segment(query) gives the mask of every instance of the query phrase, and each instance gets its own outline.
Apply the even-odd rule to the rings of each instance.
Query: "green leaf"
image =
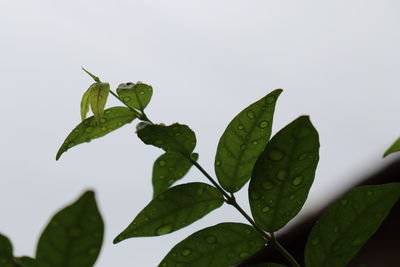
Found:
[[[109,133],[114,130],[119,128],[128,123],[132,122],[136,117],[135,113],[128,108],[124,107],[113,107],[105,110],[101,125],[98,124],[93,116],[86,119],[73,129],[71,133],[67,137],[57,153],[56,160],[60,159],[60,156],[70,148],[85,142],[89,142],[93,139],[101,137]]]
[[[117,93],[122,101],[129,106],[136,109],[143,111],[150,101],[152,96],[153,90],[151,86],[143,83],[138,82],[136,84],[129,82],[118,85],[120,86],[117,89]]]
[[[306,245],[305,254],[306,267],[337,267],[346,266],[349,261],[354,257],[368,239],[372,236],[389,212],[392,207],[398,200],[400,196],[400,183],[387,184],[354,188],[325,210],[323,214],[313,228],[310,234]]]
[[[74,203],[66,207],[53,216],[50,222],[43,232],[38,243],[36,255],[37,266],[44,267],[92,267],[98,256],[103,240],[104,224],[96,204],[94,192],[88,190]]]
[[[255,165],[249,187],[249,197],[252,214],[256,222],[265,230],[269,232],[274,232],[280,229],[290,221],[301,209],[308,195],[309,190],[313,182],[316,169],[319,157],[319,141],[318,134],[307,116],[302,116],[297,119],[278,132],[270,141],[258,159]]]
[[[216,188],[204,183],[190,183],[186,184],[180,185],[171,188],[159,195],[154,199],[140,212],[129,226],[113,240],[115,244],[125,239],[133,237],[150,236],[162,235],[170,233],[186,226],[201,218],[213,210],[221,206],[224,201],[222,194]]]
[[[166,256],[158,267],[171,266],[179,266],[202,267],[206,266],[219,267],[226,267],[240,262],[259,251],[265,245],[265,241],[260,234],[252,226],[239,223],[223,223],[203,229],[191,235],[176,245]]]
[[[287,266],[283,265],[277,263],[256,263],[258,264],[254,264],[247,266],[250,267],[285,267]]]
[[[250,178],[253,167],[260,153],[262,152],[270,137],[274,111],[276,102],[278,97],[283,90],[277,89],[246,108],[237,115],[229,124],[220,139],[217,149],[215,160],[215,171],[219,182],[224,189],[230,192],[235,192],[241,189]]]
[[[384,154],[383,157],[385,157],[392,153],[400,151],[400,138],[398,138],[388,149]]]
[[[90,86],[89,91],[89,100],[91,109],[95,117],[98,124],[101,124],[104,110],[109,93],[110,85],[107,83],[95,83]]]
[[[172,184],[186,175],[190,168],[191,168],[192,164],[186,157],[179,153],[175,152],[167,152],[162,155],[154,162],[152,175],[153,193],[153,198],[168,189]],[[197,161],[198,157],[198,153],[194,153],[190,156],[193,160]]]
[[[194,149],[196,145],[196,137],[193,131],[186,125],[175,123],[169,126],[148,124],[139,124],[137,132],[138,136],[145,144],[149,144],[161,148],[167,152],[179,152],[186,156],[190,156]]]
[[[34,259],[26,256],[22,256],[22,257],[15,258],[15,262],[16,262],[20,265],[18,266],[25,267],[34,267],[36,262]]]
[[[9,239],[5,236],[0,234],[0,266],[5,267],[14,267],[19,266],[14,263],[13,254],[13,250],[12,245]]]
[[[80,108],[81,106],[81,118],[83,121],[86,117],[89,110],[89,97],[91,88],[89,88],[84,94],[82,97],[81,103]]]

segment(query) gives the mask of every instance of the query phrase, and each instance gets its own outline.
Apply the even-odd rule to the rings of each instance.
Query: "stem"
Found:
[[[276,240],[274,235],[272,233],[272,241],[271,245],[282,255],[283,255],[290,264],[294,267],[300,267],[300,265],[292,255]]]
[[[110,93],[122,103],[131,110],[137,115],[139,119],[145,120],[150,122],[150,123],[152,122],[148,120],[147,116],[143,113],[144,114],[139,113],[139,112],[128,105],[122,100],[121,100],[117,94],[116,94],[111,90],[109,90]]]

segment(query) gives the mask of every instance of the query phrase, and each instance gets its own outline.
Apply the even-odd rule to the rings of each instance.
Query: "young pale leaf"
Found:
[[[217,149],[215,160],[215,170],[218,180],[223,188],[230,192],[235,192],[241,189],[246,182],[250,179],[252,170],[259,155],[262,151],[269,140],[271,134],[271,130],[275,105],[278,97],[283,90],[277,89],[261,99],[247,107],[234,118],[229,124],[220,139]]]
[[[117,89],[117,93],[122,101],[129,106],[136,109],[143,111],[150,101],[152,96],[153,90],[151,86],[143,83],[139,83],[134,84],[134,83],[129,82],[118,85],[120,86]]]
[[[175,123],[169,126],[148,124],[144,126],[139,128],[137,132],[138,137],[146,144],[149,144],[161,148],[167,152],[179,152],[186,156],[190,156],[194,149],[196,144],[196,137],[193,131],[186,125]]]
[[[231,266],[244,260],[258,251],[265,245],[265,241],[261,235],[252,226],[239,223],[222,223],[214,226],[203,229],[191,235],[173,247],[160,264],[159,267],[170,266],[179,266],[202,267],[206,266],[221,267]]]
[[[172,184],[186,175],[190,168],[191,168],[192,164],[186,157],[179,153],[175,152],[167,152],[162,155],[154,162],[153,169],[152,178],[153,190],[153,198],[168,189]],[[190,156],[193,160],[197,161],[198,157],[198,153],[194,153]]]
[[[37,248],[36,257],[37,266],[44,267],[92,267],[96,260],[100,251],[103,239],[104,225],[95,200],[94,192],[88,190],[74,203],[55,214],[48,225],[43,232],[39,240]]]
[[[310,234],[306,245],[305,254],[306,267],[339,267],[346,266],[349,261],[354,257],[364,244],[373,234],[387,215],[392,207],[398,200],[400,196],[400,184],[382,184],[384,185],[365,186],[352,189],[327,209],[314,226]]]
[[[102,124],[102,118],[104,110],[109,93],[110,85],[107,83],[95,83],[90,86],[89,91],[89,100],[91,109],[95,117],[98,124]]]
[[[384,154],[383,157],[385,157],[389,155],[390,154],[400,151],[400,138],[398,138],[388,149]]]
[[[140,212],[129,226],[120,234],[114,239],[114,243],[117,243],[128,238],[146,236],[154,236],[167,234],[182,228],[201,218],[213,210],[221,206],[224,201],[222,194],[215,188],[207,184],[201,183],[190,183],[186,184],[180,185],[171,188],[159,195],[154,199]]]
[[[319,141],[318,134],[307,116],[302,116],[297,119],[278,132],[270,141],[258,159],[255,165],[249,187],[249,200],[253,216],[256,222],[265,230],[269,232],[274,232],[278,230],[288,223],[301,209],[308,195],[309,190],[313,182],[316,169],[319,157]]]
[[[124,107],[113,107],[105,110],[101,125],[98,124],[93,116],[86,119],[73,129],[71,133],[67,137],[57,153],[56,160],[58,160],[62,154],[72,147],[85,142],[89,142],[93,139],[101,137],[109,133],[114,130],[119,128],[128,123],[132,122],[136,117],[135,113],[128,108]]]
[[[91,88],[89,88],[84,94],[82,97],[81,104],[80,103],[81,111],[81,118],[83,121],[86,117],[89,110],[89,97]]]

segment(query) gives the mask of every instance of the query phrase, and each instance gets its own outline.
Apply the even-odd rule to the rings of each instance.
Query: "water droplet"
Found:
[[[268,155],[270,159],[274,161],[278,161],[282,159],[284,156],[284,155],[280,150],[276,149],[271,149],[270,151],[269,149]]]
[[[160,176],[157,178],[162,179],[164,179],[166,177],[162,175],[158,175]]]
[[[149,125],[151,124],[147,122],[141,122],[137,124],[136,129],[138,131],[142,130],[148,126]]]
[[[264,129],[269,126],[269,122],[265,120],[261,121],[259,124],[259,128]]]
[[[161,201],[165,200],[165,195],[164,194],[160,194],[158,197],[159,200]]]
[[[252,119],[255,118],[255,113],[251,110],[250,109],[247,113],[248,118]]]
[[[266,207],[262,208],[262,212],[265,213],[269,212],[270,211],[270,207],[268,206],[264,206]]]
[[[274,183],[270,181],[267,181],[262,183],[262,187],[267,190],[271,190],[274,186]]]
[[[105,110],[105,114],[111,114],[113,112],[109,109],[107,110]]]
[[[238,127],[239,130],[243,130],[244,128],[245,127],[241,124],[239,124]]]
[[[117,126],[121,126],[125,123],[121,122],[116,123],[119,125]]]
[[[68,234],[71,237],[76,237],[80,236],[82,231],[81,230],[79,227],[73,227],[69,229]]]
[[[162,267],[166,267],[167,265],[166,261],[165,263],[164,261],[161,265]]]
[[[216,160],[215,165],[217,166],[221,166],[221,164],[220,160]]]
[[[256,140],[252,141],[253,146],[254,145],[257,145],[259,143],[257,142],[259,141]]]
[[[217,240],[215,236],[210,236],[206,237],[206,243],[211,244],[213,244],[217,242]]]
[[[361,238],[356,238],[356,240],[355,238],[351,244],[353,246],[359,246],[363,243],[362,242]]]
[[[276,178],[281,181],[285,180],[286,178],[286,171],[284,170],[279,170],[277,173]]]
[[[348,200],[344,199],[343,199],[339,202],[342,203],[340,204],[344,206],[348,204]]]
[[[249,256],[251,255],[247,252],[243,252],[239,254],[239,257],[243,259],[248,257]]]
[[[160,167],[161,165],[162,167],[166,165],[166,162],[164,160],[160,160],[159,163]]]
[[[124,102],[128,102],[132,99],[129,97],[124,97],[123,100]]]
[[[144,95],[144,91],[142,91],[138,94],[143,95]]]
[[[293,194],[289,196],[289,199],[292,200],[295,198],[295,194],[294,196]]]
[[[302,176],[298,176],[297,178],[296,176],[292,182],[293,185],[296,186],[300,185],[303,181],[303,177]]]
[[[163,225],[158,228],[157,227],[156,234],[158,235],[162,235],[170,233],[173,229],[172,225],[170,224],[166,224],[164,225]]]
[[[305,159],[307,157],[307,153],[301,153],[303,154],[299,155],[298,160],[300,160],[300,161]]]
[[[182,251],[182,255],[185,256],[186,256],[190,255],[191,251],[190,249],[185,249]]]
[[[271,96],[270,96],[266,98],[266,103],[270,104],[274,102],[275,101],[275,97]]]
[[[75,131],[73,132],[78,133],[80,131],[79,128],[77,128],[73,130]]]
[[[241,146],[240,144],[240,149],[243,151],[247,149],[247,145],[246,144],[242,144]]]
[[[100,129],[103,131],[107,131],[108,129],[108,128],[104,126]]]
[[[319,244],[320,240],[317,236],[315,239],[314,237],[311,241],[311,245],[315,245],[314,246],[318,244]]]
[[[87,127],[85,130],[85,132],[90,133],[93,129],[93,127]]]

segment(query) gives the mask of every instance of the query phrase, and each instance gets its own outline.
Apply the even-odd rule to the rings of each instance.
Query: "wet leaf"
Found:
[[[186,156],[190,156],[194,149],[196,145],[196,137],[193,131],[186,125],[175,123],[169,126],[148,124],[144,127],[139,127],[137,132],[138,136],[145,144],[149,144],[160,148],[167,152],[179,152]]]
[[[5,236],[0,234],[0,266],[9,267],[15,267],[19,266],[14,263],[13,254],[13,250],[12,245],[9,239]]]
[[[104,110],[109,93],[110,85],[107,83],[95,83],[90,86],[89,90],[89,97],[90,107],[93,113],[98,124],[102,124],[102,118]]]
[[[270,137],[274,111],[276,102],[278,97],[283,90],[277,89],[261,99],[247,107],[236,116],[229,124],[220,139],[217,149],[215,161],[215,169],[216,175],[222,187],[229,192],[235,192],[241,189],[245,183],[249,180],[255,163],[260,153],[262,152]]]
[[[154,162],[153,169],[152,177],[153,191],[153,198],[168,189],[173,183],[182,178],[186,175],[190,168],[191,168],[192,164],[186,157],[179,153],[175,152],[167,152],[162,155]],[[194,153],[190,156],[193,160],[197,161],[198,157],[198,153]]]
[[[122,101],[129,106],[136,109],[143,111],[150,101],[152,96],[153,90],[151,86],[143,83],[139,82],[135,84],[130,82],[128,83],[120,84],[117,89],[117,93]]]
[[[389,155],[390,154],[400,151],[400,138],[398,138],[388,149],[384,154],[383,157],[385,157]]]
[[[21,267],[38,267],[34,265],[36,264],[34,263],[36,263],[34,259],[26,256],[21,257],[15,258],[15,262]]]
[[[171,188],[159,195],[154,199],[140,212],[129,226],[119,235],[114,240],[115,244],[125,239],[133,237],[150,236],[154,236],[167,234],[182,228],[201,218],[213,210],[221,206],[224,201],[222,194],[215,188],[207,184],[201,183],[190,183],[186,184],[180,185]]]
[[[37,266],[44,267],[92,267],[96,260],[100,251],[103,239],[104,225],[95,200],[94,192],[88,190],[74,203],[66,207],[53,216],[48,225],[43,232],[38,243],[36,255]]]
[[[60,148],[56,156],[56,160],[58,160],[62,154],[72,147],[85,142],[89,142],[94,139],[101,137],[109,133],[114,130],[119,128],[128,123],[132,122],[136,117],[135,113],[128,108],[124,107],[113,107],[105,110],[101,125],[98,124],[93,116],[86,119],[77,126],[72,131],[68,136]]]
[[[319,157],[319,141],[318,134],[307,116],[302,116],[297,119],[278,132],[270,141],[258,159],[255,165],[249,187],[249,199],[252,213],[255,220],[263,229],[269,232],[274,232],[280,229],[290,221],[301,209],[308,195],[309,190],[313,182],[316,169]]]
[[[258,264],[254,264],[247,266],[250,267],[286,267],[286,266],[281,264],[275,263],[256,263]]]
[[[85,119],[89,110],[89,101],[90,89],[92,88],[89,88],[84,94],[82,97],[81,104],[81,116],[82,122]]]
[[[179,266],[202,267],[206,266],[221,267],[226,267],[241,262],[259,251],[266,244],[261,235],[252,226],[239,223],[223,223],[203,229],[191,235],[176,245],[166,256],[158,267],[173,266]]]
[[[364,244],[374,233],[387,215],[392,207],[398,200],[400,196],[400,184],[393,183],[373,186],[366,186],[355,188],[350,191],[325,210],[323,214],[312,229],[307,242],[305,252],[305,261],[307,267],[337,267],[346,266],[349,261],[354,257]]]

